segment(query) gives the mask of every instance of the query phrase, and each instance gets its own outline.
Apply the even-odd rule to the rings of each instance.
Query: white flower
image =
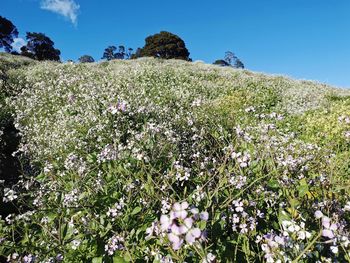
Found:
[[[338,250],[339,252],[338,247],[339,246],[331,246],[330,248],[332,253],[337,254],[338,254]]]
[[[215,261],[216,257],[216,256],[211,253],[208,253],[204,259],[203,259],[201,263],[211,263]]]
[[[344,208],[344,211],[350,211],[350,201],[348,202],[347,203]]]
[[[167,231],[170,227],[172,223],[172,219],[168,218],[170,217],[166,215],[161,215],[160,221],[161,225],[161,230],[163,231]]]
[[[183,242],[183,239],[176,235],[172,233],[169,233],[168,236],[169,241],[172,243],[172,246],[174,250],[176,250],[180,249],[181,246]]]
[[[3,201],[6,202],[11,202],[17,199],[18,198],[17,193],[13,190],[9,188],[5,188],[4,191],[4,196]]]
[[[328,229],[324,229],[323,231],[322,229],[322,236],[327,237],[331,239],[334,238],[334,235],[332,231]]]
[[[203,212],[201,212],[200,215],[200,219],[206,221],[209,219],[209,213],[205,211]]]
[[[303,231],[299,231],[297,234],[299,240],[303,240],[307,238],[310,238],[311,237],[311,233],[310,233],[307,231],[301,230]]]
[[[316,220],[317,219],[319,219],[323,217],[323,213],[319,210],[318,209],[315,213]]]
[[[80,245],[81,241],[79,240],[74,240],[71,242],[71,246],[73,250],[76,250]]]
[[[181,203],[175,203],[173,206],[174,217],[177,218],[185,219],[187,216],[188,212],[186,210],[188,207],[189,206],[187,202],[186,201]]]
[[[195,241],[195,239],[200,237],[201,236],[201,232],[199,228],[195,228],[188,231],[188,233],[186,235],[186,242],[190,244],[193,244]]]

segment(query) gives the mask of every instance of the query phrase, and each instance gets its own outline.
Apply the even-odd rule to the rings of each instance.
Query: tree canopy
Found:
[[[11,52],[12,48],[11,44],[14,42],[14,38],[18,37],[18,31],[16,27],[17,26],[14,26],[12,22],[5,18],[1,16],[0,17],[0,48],[5,48],[3,49],[7,52]]]
[[[224,66],[230,66],[230,64],[226,62],[226,61],[222,59],[220,59],[216,60],[213,64],[215,65]]]
[[[48,37],[44,34],[43,33],[27,32],[26,37],[27,41],[27,45],[22,47],[21,50],[21,55],[27,56],[34,59],[41,60],[48,60],[59,61],[60,59],[60,50],[54,48],[54,42]]]
[[[145,40],[145,46],[140,49],[139,56],[143,57],[147,57],[147,56],[166,59],[181,59],[189,61],[190,60],[189,56],[189,52],[185,45],[185,42],[178,36],[169,32],[161,31],[162,32],[147,37]]]
[[[244,64],[243,63],[233,52],[229,51],[228,51],[224,53],[226,54],[225,55],[224,59],[219,59],[217,60],[212,64],[217,65],[224,66],[228,66],[236,68],[244,68]]]
[[[84,55],[80,57],[79,60],[80,63],[91,63],[95,62],[95,61],[92,56],[88,55]]]
[[[125,46],[121,45],[117,48],[116,46],[109,46],[105,49],[103,54],[102,59],[105,59],[109,61],[113,59],[127,59],[131,58],[133,49],[131,48],[126,49]]]

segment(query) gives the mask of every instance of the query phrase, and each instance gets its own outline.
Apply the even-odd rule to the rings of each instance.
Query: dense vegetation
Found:
[[[6,98],[6,108],[15,118],[15,126],[20,132],[22,139],[16,156],[28,157],[35,169],[24,169],[19,182],[1,191],[3,201],[7,203],[16,202],[19,211],[0,219],[0,253],[13,262],[252,262],[350,262],[350,179],[350,92],[307,81],[297,81],[282,77],[274,77],[226,67],[174,60],[147,59],[77,64],[62,64],[51,62],[41,62],[13,70],[7,83],[2,82],[2,87],[10,90],[11,95]],[[9,56],[1,56],[1,64],[16,59]]]

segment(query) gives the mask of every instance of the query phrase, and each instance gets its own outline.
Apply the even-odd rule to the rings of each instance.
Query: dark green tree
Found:
[[[224,59],[220,59],[215,61],[213,64],[223,66],[229,66],[235,68],[244,68],[244,65],[242,61],[238,58],[237,57],[233,52],[229,51],[227,51],[226,53],[225,51],[225,55]]]
[[[95,62],[95,61],[92,56],[88,55],[84,55],[82,56],[78,59],[80,63],[91,63]]]
[[[46,60],[59,61],[60,59],[60,50],[54,48],[54,42],[48,37],[44,34],[43,33],[27,32],[26,37],[27,41],[27,45],[22,47],[21,50],[21,55],[29,57],[38,60]]]
[[[118,52],[115,53],[114,56],[115,59],[124,59],[126,56],[126,50],[124,46],[122,45],[121,44],[118,48]]]
[[[213,64],[215,65],[224,66],[230,66],[230,64],[226,62],[226,61],[222,59],[220,59],[216,60]]]
[[[190,54],[185,45],[185,42],[178,36],[169,32],[161,31],[162,32],[147,37],[145,40],[145,45],[140,51],[140,57],[153,57],[167,59],[180,59],[190,61],[189,54]]]
[[[132,48],[128,48],[128,50],[126,54],[126,59],[130,59],[132,57],[133,53],[133,49]]]
[[[14,38],[18,37],[18,31],[16,27],[14,26],[12,22],[5,18],[1,16],[0,17],[0,48],[5,48],[3,49],[7,52],[11,52],[12,48],[11,44],[14,42]]]
[[[131,54],[130,58],[132,59],[136,59],[140,57],[141,57],[141,51],[142,49],[141,48],[137,48],[135,53]]]
[[[237,57],[233,66],[235,68],[239,68],[244,69],[244,65],[242,61],[239,59]]]
[[[115,51],[118,49],[114,46],[111,46],[107,47],[104,51],[102,58],[103,59],[105,59],[109,61],[113,59],[115,59]]]
[[[230,51],[226,51],[225,54],[224,60],[230,65],[232,65],[237,58],[235,54],[234,53]]]
[[[113,59],[129,59],[131,58],[133,49],[131,48],[126,49],[125,46],[121,45],[118,48],[114,46],[110,46],[105,49],[103,54],[102,59],[105,59],[109,61]]]

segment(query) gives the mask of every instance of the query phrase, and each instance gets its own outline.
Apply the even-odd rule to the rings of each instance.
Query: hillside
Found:
[[[308,81],[302,81],[205,64],[170,60],[144,59],[86,64],[62,64],[50,62],[36,62],[2,54],[0,61],[4,78],[1,83],[2,118],[14,123],[22,139],[16,154],[21,161],[25,160],[21,179],[16,185],[6,184],[2,197],[5,203],[15,202],[18,211],[0,220],[0,255],[14,257],[13,262],[127,262],[314,262],[350,262],[350,91]]]

